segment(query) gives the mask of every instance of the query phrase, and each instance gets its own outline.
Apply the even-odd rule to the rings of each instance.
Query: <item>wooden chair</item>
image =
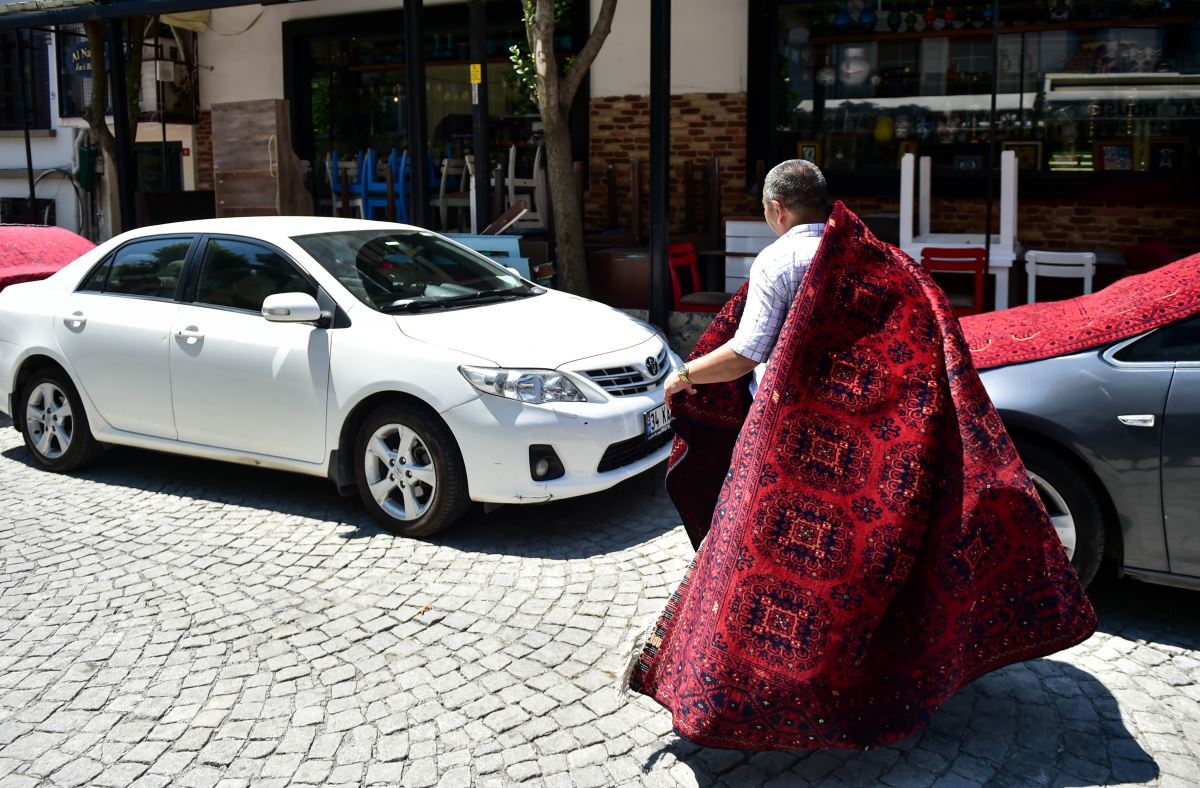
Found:
[[[335,215],[363,217],[363,212],[361,195],[357,194],[355,188],[350,184],[351,178],[351,165],[342,166],[337,151],[333,150],[330,157],[329,173],[331,194],[333,195],[335,207]]]
[[[987,266],[984,248],[940,248],[926,247],[922,252],[921,264],[932,274],[942,273],[954,275],[960,281],[964,274],[973,274],[973,293],[964,293],[951,290],[945,292],[957,316],[978,314],[984,310],[983,284]]]
[[[1053,252],[1030,250],[1025,253],[1025,268],[1027,275],[1027,303],[1036,303],[1036,277],[1041,276],[1055,278],[1079,278],[1083,280],[1083,295],[1092,294],[1096,263],[1096,254],[1087,252]]]
[[[465,209],[469,210],[471,201],[469,192],[462,189],[462,180],[466,172],[466,164],[464,160],[445,158],[442,163],[438,196],[430,200],[431,206],[437,209],[440,223],[440,228],[443,232],[449,229],[448,220],[449,208]],[[448,191],[448,185],[453,178],[459,186],[459,191]]]
[[[718,313],[732,295],[725,292],[701,290],[700,278],[695,248],[692,242],[669,244],[669,267],[673,297],[673,310],[679,311]],[[690,276],[690,290],[684,294],[680,274],[681,270]]]

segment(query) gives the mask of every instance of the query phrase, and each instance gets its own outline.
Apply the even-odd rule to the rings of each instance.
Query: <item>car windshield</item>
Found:
[[[388,313],[435,311],[527,297],[544,293],[543,289],[529,284],[502,266],[477,253],[459,246],[431,232],[418,230],[403,231],[372,229],[299,236],[292,239],[362,302],[377,310]]]

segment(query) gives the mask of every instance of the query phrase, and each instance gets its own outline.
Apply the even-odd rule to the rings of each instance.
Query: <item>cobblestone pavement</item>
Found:
[[[478,515],[429,543],[395,537],[373,526],[355,501],[344,501],[327,484],[296,476],[119,449],[79,476],[57,477],[32,470],[15,430],[0,428],[0,785],[193,786],[376,785],[704,785],[1077,786],[1118,783],[1196,785],[1200,767],[1200,594],[1112,581],[1097,593],[1103,630],[1079,648],[984,676],[938,712],[930,730],[878,751],[750,754],[697,747],[672,735],[668,715],[645,698],[626,700],[614,690],[630,641],[655,617],[684,570],[690,551],[672,508],[647,477],[586,499]]]

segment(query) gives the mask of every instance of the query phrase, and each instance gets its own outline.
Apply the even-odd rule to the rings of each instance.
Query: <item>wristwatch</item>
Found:
[[[689,385],[689,386],[694,385],[688,376],[688,365],[685,363],[682,367],[677,370],[677,375],[679,380]]]

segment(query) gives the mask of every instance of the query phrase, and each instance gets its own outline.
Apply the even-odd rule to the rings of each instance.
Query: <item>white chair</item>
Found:
[[[1083,280],[1083,295],[1092,294],[1096,262],[1096,254],[1088,252],[1055,252],[1031,250],[1025,253],[1027,280],[1027,303],[1036,302],[1036,278],[1040,276],[1056,278],[1079,278]]]
[[[466,171],[466,164],[463,160],[445,158],[442,163],[441,176],[438,196],[430,200],[431,206],[438,208],[441,232],[449,231],[448,220],[449,208],[470,208],[471,202],[468,186],[462,182]],[[447,185],[450,178],[458,178],[459,190],[455,192],[447,192]]]
[[[528,210],[514,225],[514,229],[546,229],[548,209],[548,189],[545,172],[542,166],[543,147],[540,145],[536,148],[532,174],[530,178],[516,178],[516,146],[511,146],[509,152],[507,179],[507,207],[512,208],[519,200],[525,203]]]

